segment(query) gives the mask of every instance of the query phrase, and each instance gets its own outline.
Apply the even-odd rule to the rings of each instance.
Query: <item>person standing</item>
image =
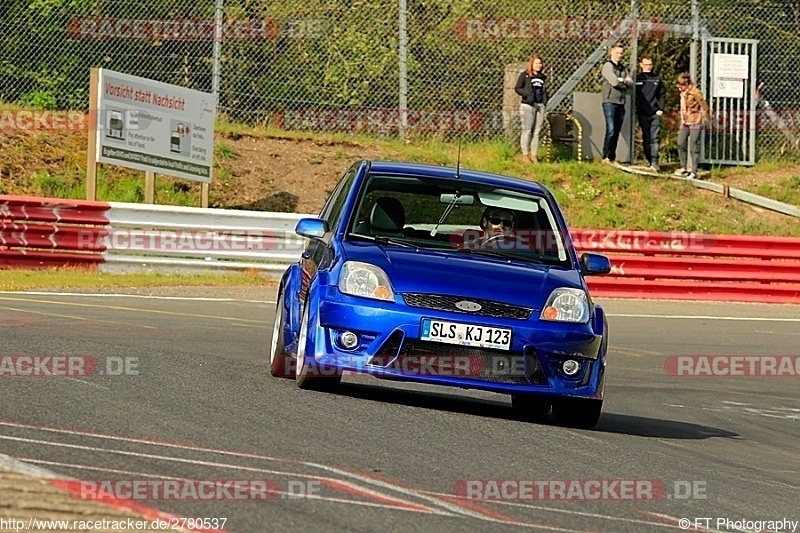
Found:
[[[527,163],[538,163],[537,155],[539,146],[541,129],[543,124],[545,108],[547,101],[546,75],[542,72],[543,62],[539,55],[534,54],[530,56],[526,70],[520,74],[514,91],[522,97],[520,106],[521,126],[521,133],[520,142],[523,160]]]
[[[677,76],[676,85],[680,92],[680,112],[681,120],[677,140],[678,150],[681,166],[674,175],[696,180],[700,151],[699,137],[708,119],[709,107],[700,90],[693,84],[690,73],[683,73]]]
[[[641,72],[637,75],[635,92],[636,98],[636,114],[642,133],[644,154],[650,168],[655,172],[659,172],[659,150],[661,119],[665,109],[665,90],[660,76],[653,72],[653,59],[649,56],[643,56],[640,62]]]
[[[603,147],[603,162],[612,162],[616,161],[616,149],[625,113],[625,101],[628,89],[632,87],[634,83],[627,69],[621,62],[623,54],[623,47],[619,44],[615,44],[609,51],[610,59],[602,66],[602,104],[606,128]]]

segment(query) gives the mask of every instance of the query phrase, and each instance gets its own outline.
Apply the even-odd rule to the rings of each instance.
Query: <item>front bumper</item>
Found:
[[[541,321],[537,310],[528,319],[498,318],[406,306],[401,294],[396,294],[394,303],[348,296],[340,293],[336,287],[328,286],[320,288],[313,323],[308,326],[316,328],[313,345],[308,348],[319,366],[373,375],[380,378],[438,384],[510,394],[549,397],[578,397],[602,399],[605,361],[605,335],[603,319],[594,320],[586,324],[570,324]],[[426,318],[512,329],[511,350],[487,349],[420,340],[421,321]],[[579,361],[580,369],[574,376],[567,376],[562,369],[563,362],[568,359]],[[350,349],[344,348],[341,337],[346,330],[359,336],[357,345]]]

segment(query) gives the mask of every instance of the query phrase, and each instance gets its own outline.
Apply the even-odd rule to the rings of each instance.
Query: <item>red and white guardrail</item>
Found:
[[[112,271],[253,269],[278,273],[297,260],[305,242],[293,232],[299,218],[311,215],[181,207],[12,196],[0,196],[0,268],[44,268],[70,265]],[[606,254],[611,258],[613,270],[610,275],[587,278],[594,296],[791,303],[800,304],[800,238],[737,236],[676,232],[573,230],[572,237],[578,252],[591,251]]]
[[[579,251],[589,251],[606,254],[612,261],[611,275],[586,278],[593,296],[761,302],[800,304],[800,238],[719,235],[679,232],[667,232],[590,230],[572,230],[573,243]]]
[[[104,271],[188,270],[242,270],[251,269],[282,272],[288,263],[296,261],[303,248],[303,239],[294,233],[294,226],[303,215],[218,209],[213,209],[11,196],[0,196],[0,268],[94,267]]]

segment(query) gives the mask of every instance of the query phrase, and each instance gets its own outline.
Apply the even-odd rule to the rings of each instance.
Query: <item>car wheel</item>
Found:
[[[285,316],[283,293],[278,294],[277,302],[276,315],[272,336],[270,348],[270,372],[272,376],[283,378],[295,378],[295,364],[294,359],[285,352],[284,326]]]
[[[297,350],[296,384],[298,388],[302,389],[321,390],[330,390],[336,387],[341,381],[341,372],[336,369],[318,366],[312,357],[306,357],[309,315],[308,307],[306,306],[303,313],[298,337]]]
[[[512,408],[516,415],[527,420],[540,420],[547,416],[551,408],[551,404],[549,400],[539,398],[525,395],[512,395]]]
[[[590,399],[571,399],[567,400],[561,400],[553,403],[553,416],[556,423],[567,426],[582,428],[590,428],[596,425],[600,417],[603,401]]]

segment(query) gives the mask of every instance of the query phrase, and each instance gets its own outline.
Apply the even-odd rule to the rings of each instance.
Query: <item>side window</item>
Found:
[[[336,187],[320,213],[320,217],[328,222],[330,228],[334,229],[337,225],[356,174],[355,169],[351,169],[344,175]]]

